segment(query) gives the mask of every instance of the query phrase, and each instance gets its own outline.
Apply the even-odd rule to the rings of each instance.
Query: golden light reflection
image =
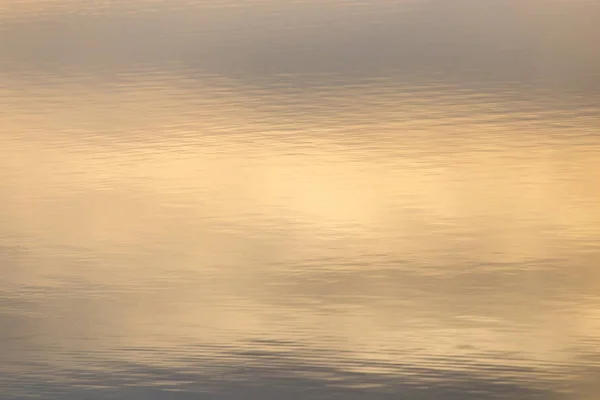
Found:
[[[278,114],[266,112],[277,97],[248,96],[246,89],[205,85],[198,89],[170,77],[157,85],[141,86],[117,95],[105,86],[61,86],[39,96],[45,100],[33,102],[26,91],[8,96],[11,112],[2,112],[0,119],[8,134],[0,136],[0,216],[3,238],[22,238],[25,270],[12,273],[9,283],[61,287],[65,293],[46,300],[45,309],[62,313],[61,321],[36,328],[48,333],[31,341],[45,345],[80,339],[81,348],[109,352],[112,359],[137,357],[135,352],[119,352],[114,349],[151,347],[165,351],[193,345],[243,347],[256,338],[302,343],[313,351],[338,351],[341,358],[327,361],[343,368],[347,359],[362,360],[368,373],[370,360],[385,363],[430,363],[441,369],[476,368],[455,360],[465,357],[496,365],[553,366],[570,361],[568,350],[576,337],[595,335],[594,324],[582,323],[582,317],[552,304],[558,294],[582,288],[582,280],[567,280],[554,268],[581,251],[581,243],[600,241],[600,180],[596,155],[585,143],[596,119],[573,120],[569,140],[541,141],[563,131],[527,132],[518,117],[492,120],[464,113],[459,124],[430,98],[395,115],[396,98],[369,103],[361,111],[368,123],[346,124],[343,114],[283,125]],[[78,296],[98,290],[98,300],[73,307]],[[580,265],[582,277],[598,278],[589,260]],[[588,285],[588,300],[600,288]],[[486,292],[478,295],[474,288],[482,286]],[[477,105],[464,99],[463,108]],[[332,91],[343,102],[345,93]],[[588,307],[577,312],[595,314]],[[503,359],[492,354],[514,354]],[[511,107],[498,101],[495,107]],[[422,117],[435,114],[435,121]]]

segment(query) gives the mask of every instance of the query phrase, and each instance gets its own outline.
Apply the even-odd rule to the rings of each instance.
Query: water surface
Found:
[[[0,399],[89,399],[543,399],[592,400],[600,389],[600,104],[600,6],[594,1],[489,0],[249,1],[144,1],[4,0],[0,8]]]

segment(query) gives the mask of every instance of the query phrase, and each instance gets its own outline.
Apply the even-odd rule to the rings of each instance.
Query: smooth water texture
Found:
[[[339,399],[410,400],[541,399],[594,400],[600,392],[600,5],[595,0],[364,0],[187,0],[4,0],[0,2],[0,399]]]

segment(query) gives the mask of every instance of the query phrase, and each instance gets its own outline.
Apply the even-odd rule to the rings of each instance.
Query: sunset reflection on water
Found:
[[[481,8],[459,8],[447,13],[449,22],[426,35],[418,24],[397,26],[384,17],[388,8],[396,19],[410,15],[424,23],[438,20],[442,14],[427,1],[336,3],[342,16],[359,22],[332,26],[343,39],[363,23],[394,33],[413,32],[429,50],[454,37],[448,56],[471,52],[473,74],[461,61],[446,71],[438,58],[415,58],[409,65],[381,54],[395,42],[376,41],[384,50],[373,53],[363,42],[350,52],[342,42],[326,41],[315,51],[349,53],[362,49],[379,62],[354,64],[354,70],[326,70],[308,54],[300,71],[274,61],[272,74],[250,55],[278,53],[262,43],[247,53],[236,53],[240,32],[264,35],[263,29],[281,33],[282,48],[326,38],[320,29],[330,16],[320,2],[254,2],[278,15],[287,7],[298,7],[298,20],[288,28],[259,13],[233,18],[246,7],[235,2],[204,8],[184,2],[133,2],[126,14],[112,1],[99,8],[60,1],[23,3],[16,9],[0,5],[6,38],[0,72],[0,380],[0,398],[7,398],[248,398],[440,398],[444,399],[543,398],[587,399],[598,390],[600,329],[600,190],[599,93],[583,60],[600,65],[594,55],[569,45],[558,45],[533,68],[517,54],[511,71],[503,71],[486,57],[510,44],[542,52],[539,41],[514,41],[507,27],[476,25],[474,15],[493,21]],[[568,38],[594,39],[590,16],[597,7],[580,8],[554,1],[546,16],[510,1],[494,1],[501,18],[533,22],[530,40],[558,23],[552,14],[563,7],[576,29]],[[222,47],[200,38],[198,54],[214,55],[206,64],[189,54],[194,17],[204,21],[212,15],[229,23],[202,28],[223,38]],[[84,52],[56,62],[33,51],[83,31]],[[128,29],[149,34],[129,38],[118,45],[110,41],[111,27],[124,27],[122,17],[136,24]],[[112,62],[94,62],[91,31]],[[146,45],[136,61],[123,56],[136,41]],[[468,21],[465,30],[486,34],[473,40],[452,28]],[[398,38],[398,46],[409,53],[413,46]],[[174,20],[181,22],[170,31],[163,27]],[[558,62],[562,51],[572,59]],[[149,43],[159,32],[163,41]]]

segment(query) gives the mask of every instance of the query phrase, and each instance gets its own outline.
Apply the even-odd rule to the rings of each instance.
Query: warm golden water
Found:
[[[547,399],[594,400],[600,392],[600,135],[600,6],[594,1],[282,1],[3,1],[0,9],[0,400],[38,397],[45,399]]]

